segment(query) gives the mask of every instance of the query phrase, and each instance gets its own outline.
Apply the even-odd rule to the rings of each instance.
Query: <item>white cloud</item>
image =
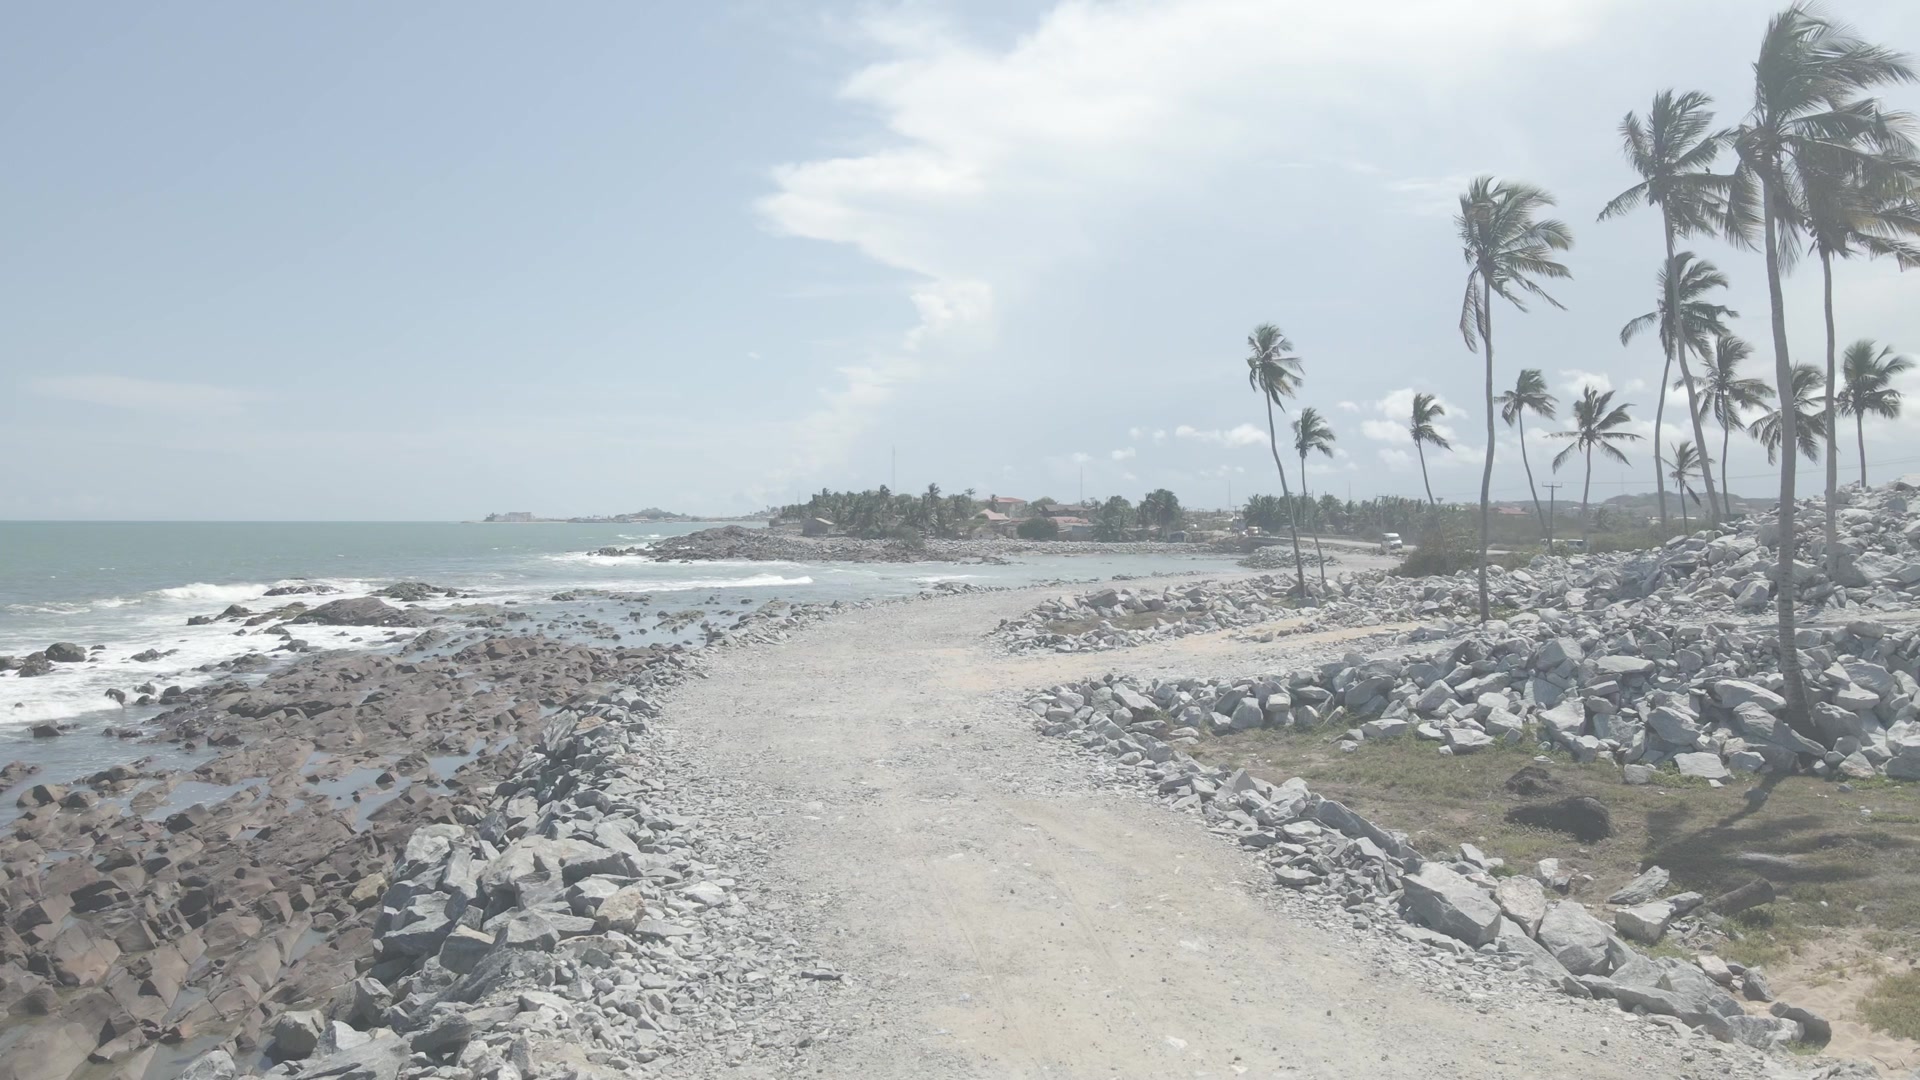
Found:
[[[1213,173],[1251,161],[1271,169],[1326,121],[1300,100],[1392,100],[1394,88],[1417,86],[1428,97],[1479,81],[1505,53],[1528,54],[1585,40],[1621,0],[1380,0],[1369,4],[1303,6],[1260,0],[1201,0],[1148,4],[1062,0],[1004,46],[973,41],[924,5],[910,4],[856,20],[857,32],[882,54],[843,82],[839,96],[878,121],[853,153],[780,165],[771,171],[773,191],[756,204],[761,217],[777,233],[847,245],[911,279],[918,320],[895,353],[844,369],[819,409],[798,423],[798,469],[838,459],[899,390],[939,364],[934,345],[964,325],[986,328],[994,311],[1057,262],[1088,249],[1088,220],[1173,190],[1188,191]],[[1425,209],[1456,187],[1452,177],[1393,181],[1385,185]]]
[[[1564,385],[1568,393],[1576,397],[1582,395],[1587,388],[1591,387],[1602,393],[1612,390],[1613,385],[1609,376],[1604,373],[1587,371],[1580,369],[1560,369],[1559,374],[1564,381]]]
[[[125,410],[192,414],[201,413],[231,414],[264,399],[264,395],[245,389],[187,382],[160,381],[114,375],[39,376],[26,381],[28,389],[39,396]]]
[[[1136,450],[1131,447],[1120,449],[1116,449],[1110,452],[1111,459],[1116,462],[1125,461],[1136,457]]]
[[[1137,440],[1143,437],[1143,429],[1136,426],[1128,429],[1128,434],[1129,438]]]
[[[1406,470],[1414,466],[1414,457],[1409,453],[1402,450],[1390,448],[1382,448],[1376,451],[1379,460],[1388,466],[1390,470],[1397,472]]]
[[[1092,461],[1091,455],[1084,452],[1080,452],[1076,451],[1070,455],[1070,460],[1077,464],[1084,464]]]
[[[1262,445],[1269,441],[1268,432],[1250,423],[1243,423],[1231,429],[1197,429],[1188,425],[1178,425],[1173,432],[1175,438],[1222,446],[1235,447]]]
[[[1337,403],[1337,407],[1341,410],[1346,412],[1355,413],[1362,411],[1360,405],[1355,402],[1343,400]]]
[[[1123,471],[1121,474],[1121,478],[1126,481],[1135,481],[1139,478],[1135,474],[1129,471]]]
[[[1163,429],[1157,429],[1152,432],[1152,441],[1158,444],[1165,443],[1169,434]]]

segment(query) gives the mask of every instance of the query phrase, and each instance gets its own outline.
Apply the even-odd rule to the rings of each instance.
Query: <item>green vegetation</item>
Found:
[[[1149,492],[1144,496],[1137,509],[1139,523],[1143,526],[1154,530],[1157,537],[1164,540],[1169,533],[1180,528],[1184,524],[1185,513],[1177,496],[1168,489],[1160,488]]]
[[[1284,410],[1284,401],[1296,393],[1302,378],[1302,360],[1293,353],[1293,345],[1276,325],[1268,323],[1256,326],[1247,339],[1249,354],[1246,358],[1249,386],[1260,394],[1265,405],[1269,428],[1271,453],[1281,482],[1283,494],[1288,500],[1292,498],[1279,448],[1273,412],[1277,406]],[[1296,587],[1301,595],[1305,595],[1304,564],[1299,543],[1297,518],[1289,516],[1286,520],[1291,536],[1296,568]]]
[[[1568,446],[1553,458],[1552,464],[1555,471],[1576,452],[1585,458],[1585,479],[1582,490],[1581,511],[1583,538],[1590,539],[1592,523],[1588,513],[1593,453],[1597,449],[1605,455],[1624,465],[1628,459],[1615,443],[1640,440],[1640,435],[1622,429],[1630,422],[1629,405],[1613,406],[1613,391],[1600,392],[1590,385],[1574,404],[1574,429],[1552,433],[1552,437],[1571,440]]]
[[[1094,540],[1104,542],[1116,542],[1128,539],[1128,529],[1135,517],[1133,508],[1129,501],[1121,496],[1115,495],[1106,500],[1095,513],[1092,525],[1092,536]]]
[[[1057,540],[1059,535],[1058,525],[1052,518],[1042,517],[1032,517],[1019,522],[1016,528],[1016,535],[1022,539],[1034,541],[1048,541]]]
[[[1861,483],[1863,487],[1867,484],[1866,456],[1864,446],[1863,421],[1868,415],[1897,420],[1902,411],[1902,392],[1892,385],[1893,379],[1916,367],[1912,358],[1893,355],[1891,348],[1862,338],[1848,347],[1845,354],[1843,387],[1836,398],[1841,415],[1851,416],[1855,419]]]
[[[893,493],[886,487],[860,492],[837,492],[824,489],[804,503],[782,507],[777,519],[800,521],[818,518],[834,523],[835,527],[850,536],[871,538],[921,536],[955,538],[966,535],[979,508],[972,489],[953,495],[942,495],[938,485],[932,485],[920,496]]]
[[[1911,1040],[1920,1040],[1920,969],[1880,978],[1869,990],[1860,1005],[1861,1018],[1871,1026],[1894,1036]]]

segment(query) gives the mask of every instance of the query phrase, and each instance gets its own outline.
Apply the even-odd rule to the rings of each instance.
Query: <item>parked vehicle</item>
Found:
[[[1390,554],[1402,552],[1404,546],[1401,536],[1396,532],[1383,532],[1378,549],[1380,554]]]

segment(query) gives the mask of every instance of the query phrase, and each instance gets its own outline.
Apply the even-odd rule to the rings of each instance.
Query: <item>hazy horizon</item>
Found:
[[[1652,308],[1661,241],[1655,212],[1596,224],[1599,206],[1636,180],[1619,153],[1618,120],[1667,86],[1710,92],[1726,125],[1750,104],[1749,64],[1772,5],[1742,0],[1501,0],[1453,5],[1417,0],[1299,9],[1251,0],[827,3],[808,9],[747,0],[692,8],[268,8],[219,2],[183,9],[21,8],[0,48],[0,131],[15,154],[0,181],[13,257],[0,270],[11,311],[0,323],[0,449],[17,465],[0,499],[5,520],[462,521],[516,509],[556,518],[646,507],[730,517],[831,488],[899,487],[1070,498],[1168,489],[1201,508],[1277,491],[1260,400],[1245,387],[1244,337],[1256,322],[1279,323],[1307,363],[1301,396],[1334,425],[1341,454],[1308,470],[1312,493],[1422,495],[1403,413],[1415,390],[1439,394],[1456,450],[1427,455],[1436,496],[1477,499],[1484,435],[1479,362],[1455,329],[1464,272],[1450,219],[1459,190],[1482,172],[1546,187],[1576,235],[1560,310],[1496,311],[1496,383],[1538,366],[1566,409],[1582,385],[1613,387],[1650,431],[1661,353],[1652,335],[1621,347],[1620,324]],[[1920,355],[1920,276],[1858,259],[1835,271],[1839,344],[1865,336]],[[1772,379],[1760,256],[1700,239],[1686,244],[1727,272],[1752,375]],[[1872,41],[1920,53],[1920,5],[1865,0],[1827,5]],[[1824,361],[1818,267],[1806,261],[1787,282],[1793,360]],[[1920,470],[1920,422],[1867,424],[1873,482]],[[1762,499],[1777,476],[1756,444],[1736,433],[1728,466],[1734,493]],[[1593,500],[1654,489],[1644,442],[1628,467],[1595,461]],[[1494,497],[1528,497],[1512,431],[1502,427]],[[1529,454],[1541,483],[1560,444],[1529,424]],[[1851,422],[1838,434],[1842,483],[1858,479]],[[1920,111],[1920,88],[1900,87],[1886,101]],[[1692,438],[1670,401],[1666,443]],[[1825,466],[1802,465],[1801,493],[1817,489]],[[1558,478],[1578,498],[1578,462]]]

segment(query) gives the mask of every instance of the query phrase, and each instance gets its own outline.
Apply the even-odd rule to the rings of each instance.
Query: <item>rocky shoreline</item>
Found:
[[[168,698],[173,707],[137,734],[212,758],[186,768],[164,768],[152,759],[107,769],[71,785],[26,785],[0,850],[0,1078],[224,1076],[275,1063],[327,1059],[366,1071],[312,1075],[395,1076],[413,1054],[446,1061],[463,1043],[429,1006],[494,949],[475,950],[480,937],[499,945],[490,987],[528,973],[518,951],[584,935],[580,914],[627,885],[636,910],[696,927],[706,907],[728,915],[726,876],[697,869],[699,822],[681,814],[645,760],[619,756],[644,743],[651,695],[699,670],[699,651],[680,646],[597,647],[504,630],[483,619],[424,630],[395,653],[332,652],[306,657],[263,679],[233,677]],[[831,609],[774,603],[707,631],[710,645],[774,639]],[[654,1032],[672,1032],[679,989],[649,982],[637,996]],[[597,831],[598,844],[560,833],[555,818],[606,813],[617,790],[628,813]],[[412,631],[416,615],[370,600],[334,616]],[[676,934],[654,937],[612,925],[696,964],[704,955]],[[647,1046],[623,1044],[627,1063],[649,1060]],[[457,847],[471,882],[447,870]],[[29,766],[5,769],[9,783],[32,779]],[[704,993],[681,1012],[701,1015],[711,997]],[[577,951],[555,960],[581,971]],[[556,781],[556,761],[576,772]]]
[[[1000,564],[1020,555],[1041,554],[1063,555],[1110,554],[1206,555],[1212,552],[1203,545],[1156,543],[1041,542],[992,537],[957,540],[932,538],[916,541],[838,537],[807,537],[787,532],[727,525],[662,540],[649,546],[601,548],[592,553],[600,556],[645,558],[661,561],[887,562],[892,563],[933,562]]]

